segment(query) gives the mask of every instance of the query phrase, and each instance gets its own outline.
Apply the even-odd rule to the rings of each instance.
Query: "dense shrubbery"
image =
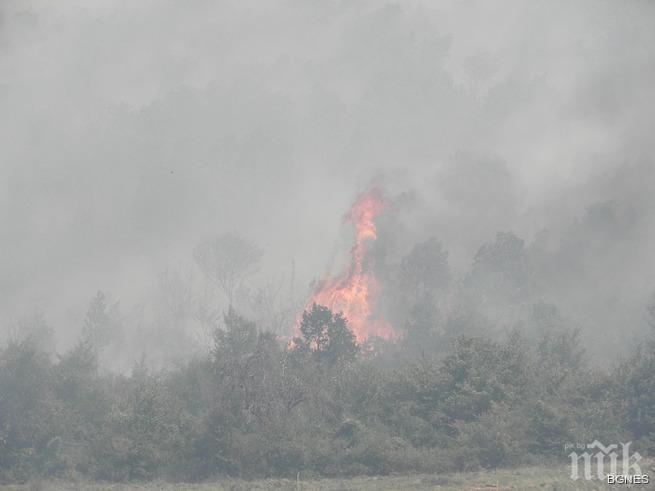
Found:
[[[653,448],[655,439],[655,360],[655,349],[649,344],[614,373],[604,373],[587,367],[576,332],[557,327],[533,340],[514,332],[499,341],[478,337],[459,337],[439,356],[403,356],[401,365],[393,365],[388,359],[410,348],[401,343],[390,344],[373,354],[359,352],[343,318],[317,305],[305,314],[300,334],[291,350],[231,309],[215,332],[213,351],[206,359],[195,359],[178,368],[153,374],[142,364],[135,366],[130,376],[99,375],[95,351],[89,342],[82,342],[55,361],[32,340],[9,344],[0,353],[0,475],[3,481],[20,481],[36,476],[78,476],[117,481],[161,478],[198,481],[218,475],[260,476],[267,475],[293,476],[297,472],[327,475],[378,474],[518,465],[536,459],[564,458],[563,443],[596,439],[609,441],[636,439],[643,449]]]
[[[304,314],[297,337],[287,344],[266,329],[287,324],[290,308],[276,314],[275,297],[256,297],[266,306],[251,322],[231,308],[221,319],[201,302],[194,308],[189,284],[164,277],[167,306],[156,319],[164,325],[161,336],[174,344],[183,336],[174,329],[193,315],[214,332],[211,352],[156,370],[142,361],[127,375],[111,371],[122,349],[135,350],[120,310],[100,293],[91,300],[79,343],[60,357],[48,351],[50,330],[40,314],[21,330],[27,337],[0,348],[0,481],[21,481],[36,476],[80,477],[116,481],[153,479],[202,480],[225,474],[244,477],[267,476],[381,474],[521,465],[536,460],[565,459],[564,444],[599,440],[608,444],[634,440],[642,453],[655,450],[655,341],[644,341],[640,350],[611,370],[588,363],[580,331],[572,328],[554,304],[542,300],[550,290],[536,278],[548,278],[548,255],[507,232],[480,248],[469,273],[455,281],[441,244],[433,239],[417,244],[400,262],[385,265],[379,306],[403,335],[394,341],[371,340],[359,347],[343,316],[317,305]],[[232,302],[261,252],[256,247],[231,237],[205,243],[195,253],[208,278],[223,289],[225,298]],[[650,326],[655,326],[655,300],[648,312]],[[187,354],[184,341],[170,348]]]

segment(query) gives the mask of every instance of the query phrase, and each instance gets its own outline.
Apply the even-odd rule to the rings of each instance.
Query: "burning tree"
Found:
[[[375,316],[372,307],[378,286],[372,271],[366,262],[369,243],[378,237],[374,219],[385,210],[385,201],[381,190],[375,187],[360,195],[344,218],[345,222],[353,225],[355,229],[355,237],[349,268],[342,274],[333,278],[328,277],[322,281],[307,303],[305,310],[309,310],[314,303],[327,307],[330,311],[342,313],[358,343],[364,342],[369,336],[376,336],[385,339],[391,339],[394,335],[393,328],[382,319]],[[300,327],[300,318],[296,327]]]
[[[294,340],[296,348],[307,353],[311,353],[318,359],[332,364],[340,360],[351,360],[356,356],[358,349],[354,335],[348,327],[346,320],[340,312],[335,314],[326,307],[313,304],[311,310],[303,313],[300,329],[301,337]]]

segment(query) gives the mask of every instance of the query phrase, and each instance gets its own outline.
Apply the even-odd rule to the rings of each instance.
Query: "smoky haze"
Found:
[[[261,266],[246,279],[250,290],[275,291],[285,306],[280,325],[291,327],[292,310],[305,300],[310,281],[342,265],[352,237],[341,221],[357,194],[377,182],[394,205],[379,225],[386,264],[396,264],[417,243],[436,237],[447,251],[455,286],[471,282],[475,252],[502,232],[513,232],[540,262],[536,293],[528,300],[552,303],[602,351],[631,345],[631,336],[645,327],[645,311],[654,290],[655,213],[652,128],[655,111],[655,6],[648,2],[394,2],[175,2],[171,1],[31,2],[9,0],[0,5],[0,306],[5,337],[19,332],[26,319],[40,311],[53,330],[60,351],[78,338],[88,304],[100,289],[119,308],[126,333],[156,324],[163,290],[172,283],[176,292],[189,290],[220,310],[227,304],[205,281],[193,254],[201,240],[230,232],[250,239],[262,252]],[[488,317],[501,330],[521,319],[523,304],[518,301],[517,314]],[[137,338],[146,345],[153,333]]]

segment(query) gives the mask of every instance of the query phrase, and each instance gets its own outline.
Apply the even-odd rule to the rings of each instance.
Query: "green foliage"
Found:
[[[505,404],[493,404],[491,408],[474,421],[467,424],[458,423],[458,435],[455,447],[456,461],[461,470],[476,469],[480,467],[489,468],[496,468],[504,466],[524,464],[529,457],[527,431],[529,424],[525,415],[520,409],[514,406]]]
[[[20,343],[11,343],[0,355],[0,449],[0,478],[11,480],[25,480],[33,475],[58,473],[61,469],[61,463],[57,457],[57,450],[60,442],[61,426],[61,406],[54,396],[52,389],[52,365],[47,355],[40,351],[30,339]]]
[[[655,401],[655,341],[650,341],[640,348],[633,357],[621,367],[619,381],[620,379],[619,395],[624,401],[624,415],[626,427],[634,437],[650,450],[655,450]]]
[[[353,334],[347,326],[346,321],[341,313],[334,314],[326,307],[314,304],[310,312],[304,312],[300,328],[302,337],[294,339],[299,353],[303,353],[318,361],[332,365],[344,361],[353,361],[359,350]]]
[[[98,291],[96,295],[90,302],[84,321],[82,333],[82,341],[94,349],[94,355],[97,359],[101,351],[112,343],[119,340],[122,334],[121,319],[118,302],[108,306],[104,292]]]
[[[452,353],[445,358],[441,370],[443,381],[440,388],[444,402],[444,412],[455,420],[473,421],[491,409],[492,404],[505,401],[514,402],[521,400],[526,394],[529,386],[531,369],[526,354],[526,347],[522,345],[520,338],[514,336],[502,345],[492,341],[479,338],[460,338],[456,340]]]
[[[475,256],[472,270],[467,280],[468,284],[485,297],[493,298],[499,300],[519,301],[525,298],[530,285],[530,273],[523,239],[510,232],[501,232],[496,235],[495,241],[482,245]]]
[[[652,449],[655,438],[655,348],[649,343],[613,374],[587,367],[577,331],[566,328],[553,309],[542,305],[535,314],[542,331],[525,337],[516,331],[496,340],[478,336],[457,336],[447,346],[444,335],[434,329],[420,341],[441,340],[440,356],[429,356],[403,341],[381,346],[376,353],[361,352],[343,317],[315,304],[303,317],[299,335],[289,348],[230,308],[215,331],[212,352],[168,371],[152,372],[141,362],[126,376],[99,373],[96,348],[86,336],[73,349],[53,360],[35,342],[10,343],[0,354],[0,480],[22,481],[41,476],[80,476],[111,481],[138,481],[154,479],[199,480],[225,475],[246,477],[267,476],[384,474],[511,466],[545,458],[563,459],[563,444],[578,441],[637,441],[641,449]],[[89,318],[101,318],[103,300],[97,296]]]
[[[435,238],[431,238],[424,242],[416,244],[408,254],[401,260],[400,265],[399,285],[403,294],[419,299],[433,296],[436,292],[447,287],[451,279],[451,275],[448,263],[448,252],[443,249],[443,245]]]

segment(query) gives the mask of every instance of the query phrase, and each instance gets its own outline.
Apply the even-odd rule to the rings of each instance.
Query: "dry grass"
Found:
[[[358,490],[367,491],[426,490],[449,491],[540,490],[544,491],[587,490],[610,489],[614,488],[598,481],[572,481],[569,477],[569,468],[565,466],[551,468],[543,467],[527,467],[518,469],[456,474],[400,476],[390,477],[365,477],[346,479],[303,480],[302,476],[298,481],[294,480],[274,479],[250,481],[236,480],[224,480],[210,483],[196,484],[178,484],[158,482],[143,484],[114,484],[71,482],[36,482],[25,485],[0,486],[0,491],[199,491],[267,491],[271,490],[288,491],[343,491]],[[655,484],[637,486],[620,486],[619,489],[655,489]],[[651,476],[655,478],[651,470]]]

